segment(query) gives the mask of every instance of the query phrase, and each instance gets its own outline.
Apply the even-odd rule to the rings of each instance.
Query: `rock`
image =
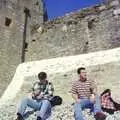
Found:
[[[64,32],[67,32],[67,26],[65,24],[62,28],[63,33]]]
[[[74,120],[74,115],[73,106],[69,103],[64,103],[60,106],[56,106],[56,107],[52,109],[52,115],[46,120]],[[2,107],[0,110],[0,120],[14,120],[15,118],[16,105],[12,103],[11,104],[7,106],[7,105]],[[113,115],[110,115],[106,113],[107,117],[106,120],[120,120],[120,111],[115,112]],[[87,110],[83,111],[84,116],[85,120],[95,120],[93,114],[90,114],[89,109],[85,109]],[[29,116],[28,120],[36,120],[36,117],[34,112],[31,116]]]

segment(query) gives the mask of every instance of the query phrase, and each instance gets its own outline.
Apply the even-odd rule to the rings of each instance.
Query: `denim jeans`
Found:
[[[80,99],[80,103],[77,103],[77,101],[74,105],[75,116],[75,120],[84,120],[83,116],[82,111],[83,110],[86,108],[90,108],[92,112],[94,112],[95,115],[97,112],[101,112],[102,111],[101,106],[100,100],[99,96],[96,96],[96,102],[94,103],[92,102],[88,99]]]
[[[18,106],[17,114],[18,113],[19,113],[24,117],[25,112],[27,107],[33,108],[36,112],[37,110],[37,117],[41,117],[43,119],[41,120],[45,120],[48,116],[49,115],[51,114],[51,105],[49,101],[47,100],[34,100],[31,98],[24,98],[20,103]]]

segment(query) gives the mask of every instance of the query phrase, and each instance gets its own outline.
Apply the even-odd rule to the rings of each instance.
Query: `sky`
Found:
[[[59,16],[62,16],[66,13],[72,12],[78,10],[82,8],[88,7],[94,5],[98,3],[100,3],[104,0],[45,0],[46,7],[47,9],[48,17],[50,20],[55,18]]]

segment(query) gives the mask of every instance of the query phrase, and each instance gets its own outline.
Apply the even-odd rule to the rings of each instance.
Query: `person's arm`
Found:
[[[95,81],[93,80],[91,80],[91,88],[90,86],[91,95],[97,95],[97,86]]]
[[[54,90],[54,89],[53,85],[50,81],[46,87],[45,91],[44,92],[44,97],[48,97],[53,96]]]
[[[92,102],[95,102],[95,98],[97,94],[97,86],[95,81],[91,80],[91,85],[90,90],[91,94],[90,99]]]
[[[32,94],[32,98],[35,99],[41,99],[39,98],[43,97],[43,95],[40,89],[40,83],[38,82],[34,83],[33,86],[32,91],[33,89]]]
[[[72,94],[72,98],[77,102],[79,103],[80,101],[80,99],[78,99],[78,95],[76,94]]]
[[[51,97],[52,96],[54,92],[54,87],[52,83],[49,83],[48,88],[49,86],[48,93]]]
[[[72,85],[71,94],[72,92],[72,97],[76,102],[80,102],[80,98],[79,100],[78,95],[76,85],[74,82]]]

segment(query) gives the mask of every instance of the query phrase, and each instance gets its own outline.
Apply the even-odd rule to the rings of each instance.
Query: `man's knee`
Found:
[[[26,97],[22,99],[20,103],[21,104],[27,105],[30,99],[31,98]]]
[[[97,95],[95,96],[95,100],[94,105],[96,103],[100,103],[101,100],[99,99],[101,99],[99,95]]]
[[[22,99],[21,102],[26,103],[27,103],[29,98],[26,97]]]
[[[50,101],[48,100],[42,100],[42,104],[45,105],[51,105]]]
[[[80,103],[76,103],[78,102],[74,103],[74,108],[78,107],[79,105],[80,107]]]
[[[76,102],[74,105],[74,108],[75,112],[81,112],[82,111],[81,104]]]
[[[100,96],[98,95],[95,96],[96,99],[100,99]]]

